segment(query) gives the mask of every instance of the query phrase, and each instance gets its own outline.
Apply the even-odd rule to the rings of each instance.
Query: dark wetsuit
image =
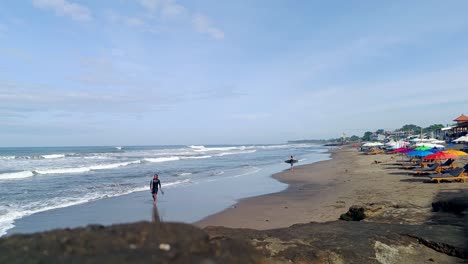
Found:
[[[151,190],[152,188],[152,193],[156,193],[157,195],[158,191],[158,185],[160,185],[161,184],[159,179],[155,180],[153,180],[155,179],[151,180],[152,187]]]

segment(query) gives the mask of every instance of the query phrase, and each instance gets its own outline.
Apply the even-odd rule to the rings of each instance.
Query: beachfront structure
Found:
[[[454,120],[457,124],[458,125],[454,128],[454,132],[456,133],[460,133],[467,132],[468,130],[468,116],[465,116],[463,113],[462,115],[455,119]]]
[[[468,132],[468,117],[463,114],[461,115],[452,121],[456,122],[456,125],[445,131],[444,131],[448,139],[452,140],[458,138],[467,134]]]

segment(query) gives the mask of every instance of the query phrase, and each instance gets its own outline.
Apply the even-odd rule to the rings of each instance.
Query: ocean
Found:
[[[163,188],[167,192],[175,193],[183,191],[192,185],[208,182],[216,182],[219,186],[233,178],[240,179],[244,184],[249,185],[248,191],[241,196],[251,196],[280,191],[287,187],[269,177],[274,173],[289,168],[284,162],[291,154],[299,160],[299,165],[327,159],[326,148],[322,146],[309,144],[286,144],[282,145],[251,145],[235,146],[231,145],[195,146],[141,146],[63,147],[0,148],[0,236],[5,235],[8,230],[15,227],[15,221],[36,213],[87,203],[111,197],[122,196],[137,192],[148,191],[150,181],[154,173],[159,173]],[[271,185],[253,181],[259,178],[271,181]],[[200,215],[195,219],[188,217],[176,220],[193,221],[205,215]],[[226,202],[225,207],[230,205]]]

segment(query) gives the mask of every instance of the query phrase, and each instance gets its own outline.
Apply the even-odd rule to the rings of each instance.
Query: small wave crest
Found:
[[[228,155],[232,155],[247,154],[254,153],[258,150],[253,149],[255,150],[242,151],[234,152],[225,152],[214,155],[220,157]]]
[[[18,172],[4,173],[0,174],[0,180],[12,180],[26,178],[34,176],[34,173],[31,171],[22,171]]]
[[[126,162],[109,164],[95,165],[87,167],[67,168],[50,169],[42,170],[34,170],[33,173],[40,174],[59,174],[76,173],[80,173],[87,172],[95,170],[99,170],[112,169],[120,167],[127,166],[133,164],[138,164],[142,161],[138,160],[136,161]]]
[[[51,154],[47,155],[43,155],[41,156],[45,159],[52,159],[63,158],[66,156],[63,154]]]
[[[11,160],[16,158],[16,156],[0,156],[0,160]]]
[[[188,176],[193,174],[188,172],[184,172],[182,173],[178,173],[175,175],[180,176]]]
[[[175,161],[180,160],[180,157],[175,157],[175,156],[173,157],[169,157],[153,158],[147,158],[143,159],[144,161],[152,163],[158,163],[171,161]]]
[[[203,159],[210,158],[213,156],[206,155],[204,156],[185,156],[181,158],[183,159]]]

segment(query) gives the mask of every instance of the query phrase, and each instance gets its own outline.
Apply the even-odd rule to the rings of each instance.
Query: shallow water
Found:
[[[0,235],[4,235],[6,231],[14,227],[15,221],[32,214],[100,200],[105,198],[119,196],[147,190],[153,172],[160,173],[164,189],[170,190],[160,206],[162,213],[167,220],[183,221],[187,222],[194,221],[227,207],[238,199],[282,190],[286,186],[268,177],[272,174],[288,167],[283,161],[292,154],[299,159],[301,164],[310,163],[327,158],[323,153],[326,149],[320,146],[300,144],[302,145],[257,145],[235,146],[154,146],[132,147],[121,146],[111,147],[70,147],[48,148],[0,148]],[[174,207],[177,197],[187,197],[187,193],[206,206],[188,214],[181,203]],[[195,185],[211,186],[210,195],[203,194],[208,190],[195,187]],[[104,223],[117,221],[115,217],[110,220],[100,221]],[[83,224],[83,220],[77,220],[77,224]]]

